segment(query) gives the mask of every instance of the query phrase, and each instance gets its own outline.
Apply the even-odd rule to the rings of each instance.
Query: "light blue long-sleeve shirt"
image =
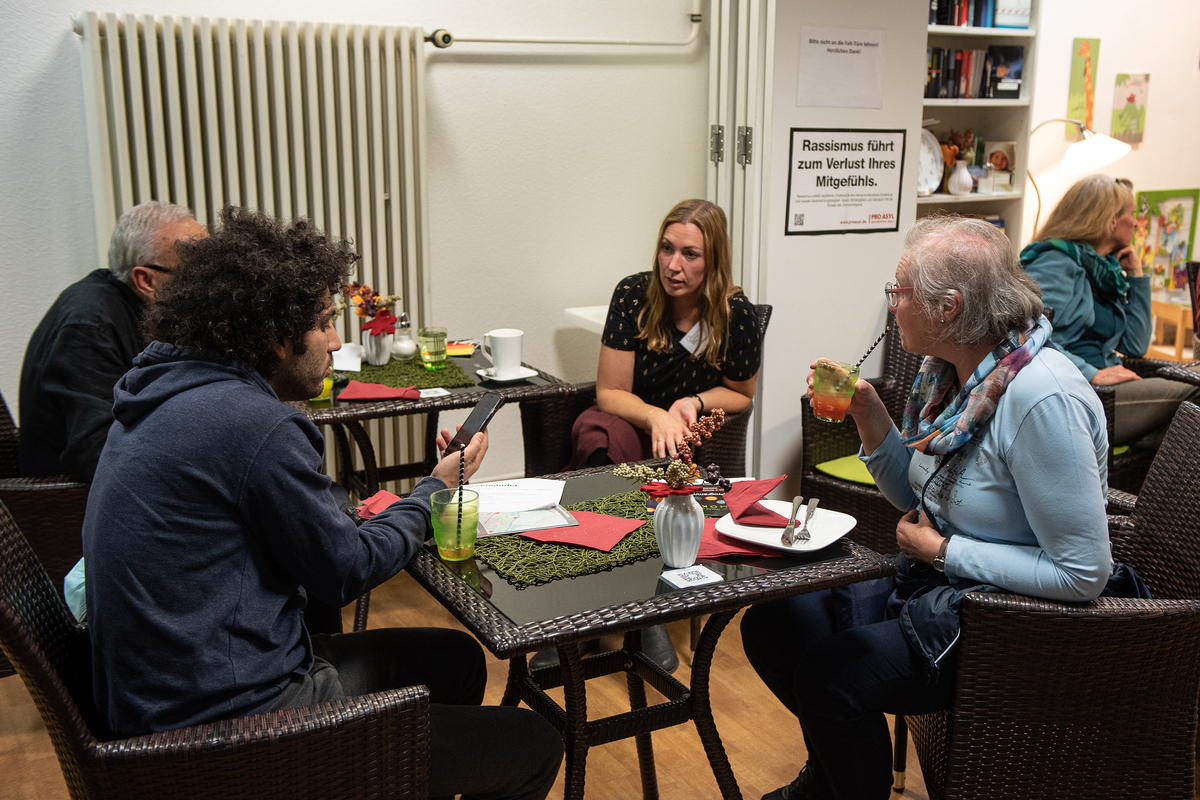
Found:
[[[1091,382],[1099,367],[1085,359],[1079,352],[1099,348],[1104,367],[1117,366],[1120,362],[1115,352],[1135,356],[1144,355],[1150,343],[1151,329],[1150,276],[1127,278],[1130,288],[1125,301],[1103,302],[1113,315],[1114,331],[1101,341],[1095,343],[1096,310],[1094,296],[1084,268],[1065,253],[1055,250],[1047,250],[1025,266],[1027,273],[1041,286],[1043,303],[1055,310],[1051,339]],[[1088,338],[1093,340],[1090,346],[1081,345]],[[1089,246],[1077,243],[1081,247]]]
[[[895,426],[870,457],[862,457],[882,493],[900,510],[917,508],[926,482],[925,503],[944,535],[953,535],[947,548],[945,572],[953,585],[961,578],[991,584],[1011,591],[1058,601],[1089,601],[1100,594],[1112,570],[1106,511],[1108,441],[1103,407],[1094,391],[1061,352],[1045,348],[1010,382],[982,439],[930,479],[940,459],[905,447]]]

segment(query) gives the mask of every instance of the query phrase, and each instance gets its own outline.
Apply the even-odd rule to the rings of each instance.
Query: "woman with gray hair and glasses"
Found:
[[[1088,601],[1103,592],[1112,570],[1105,509],[1108,443],[1103,409],[1094,391],[1068,357],[1048,344],[1050,330],[1036,284],[1025,275],[1005,234],[982,220],[940,216],[919,220],[907,233],[904,252],[885,293],[906,351],[926,355],[907,402],[902,427],[897,429],[872,385],[859,379],[849,408],[862,440],[861,456],[883,495],[906,513],[897,526],[897,576],[752,607],[742,618],[745,653],[761,678],[801,723],[809,761],[793,783],[768,794],[764,800],[807,798],[888,798],[891,784],[891,744],[885,714],[921,714],[947,708],[953,699],[959,602],[966,591],[1000,590],[1060,601]]]

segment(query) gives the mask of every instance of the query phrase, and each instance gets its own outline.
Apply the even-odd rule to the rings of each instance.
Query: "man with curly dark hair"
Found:
[[[181,248],[181,267],[144,321],[151,342],[116,388],[113,427],[98,466],[83,532],[95,699],[102,717],[118,736],[143,734],[422,683],[431,690],[430,795],[539,800],[548,794],[562,759],[562,742],[552,726],[531,710],[481,706],[487,676],[482,649],[464,632],[439,629],[381,629],[336,635],[308,634],[302,614],[309,595],[338,608],[400,571],[430,532],[429,494],[458,484],[460,462],[469,476],[477,470],[487,449],[487,433],[478,433],[464,452],[446,457],[404,498],[358,527],[338,509],[321,468],[323,437],[302,412],[282,402],[317,396],[340,340],[332,324],[334,295],[357,258],[348,242],[330,240],[303,219],[286,226],[262,214],[228,207],[209,239]],[[445,429],[437,439],[442,451],[452,436]]]

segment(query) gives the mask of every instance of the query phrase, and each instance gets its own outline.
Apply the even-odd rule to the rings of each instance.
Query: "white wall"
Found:
[[[1131,3],[1126,0],[1041,0],[1037,61],[1037,79],[1032,118],[1034,126],[1045,119],[1066,117],[1073,38],[1100,38],[1099,60],[1095,65],[1094,131],[1110,134],[1115,77],[1119,73],[1147,73],[1151,74],[1144,139],[1128,156],[1101,170],[1104,174],[1132,179],[1136,191],[1200,187],[1200,149],[1197,145],[1197,132],[1200,128],[1200,4],[1194,0],[1157,0],[1147,3]],[[1050,124],[1035,133],[1030,145],[1030,166],[1042,195],[1042,222],[1066,189],[1082,175],[1065,173],[1057,166],[1069,143],[1064,136],[1064,125]],[[1031,241],[1037,203],[1031,192],[1026,202],[1022,245]]]
[[[927,1],[921,0],[886,2],[855,0],[831,3],[810,0],[806,2],[780,2],[776,5],[774,75],[769,179],[764,200],[766,232],[762,270],[764,294],[758,301],[774,305],[763,372],[761,464],[759,471],[764,477],[787,473],[790,477],[777,494],[790,497],[798,489],[801,463],[800,410],[809,365],[817,356],[856,362],[883,329],[886,315],[882,284],[891,279],[902,248],[903,229],[915,218],[916,177],[924,79]],[[785,237],[788,153],[791,127],[833,127],[907,130],[899,232]],[[800,27],[805,26],[886,31],[882,109],[801,108],[796,106]],[[877,354],[862,367],[864,376],[877,373]]]
[[[443,52],[427,45],[434,321],[447,326],[452,337],[472,337],[501,326],[526,330],[524,359],[570,381],[594,380],[599,338],[562,322],[562,307],[606,303],[619,277],[649,267],[657,225],[675,201],[703,194],[706,161],[707,25],[697,43],[686,50],[459,44]],[[459,36],[530,36],[683,40],[690,31],[691,0],[609,0],[598,4],[552,0],[344,0],[338,4],[308,0],[125,0],[107,4],[93,0],[0,0],[0,241],[4,242],[0,290],[9,301],[0,329],[9,346],[0,356],[0,389],[15,415],[21,360],[29,335],[60,290],[86,273],[96,262],[78,41],[70,20],[84,10],[420,25],[426,29],[445,28]],[[503,410],[493,425],[493,444],[482,477],[521,474],[523,460],[516,407]]]

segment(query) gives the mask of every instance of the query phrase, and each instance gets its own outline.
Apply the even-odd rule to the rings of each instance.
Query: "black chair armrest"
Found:
[[[1121,356],[1121,361],[1122,365],[1143,377],[1155,377],[1158,370],[1164,368],[1179,364],[1170,360],[1132,356]]]
[[[1187,383],[1194,386],[1200,386],[1200,362],[1193,362],[1189,364],[1184,364],[1172,362],[1167,366],[1159,368],[1156,372],[1156,376]]]
[[[194,796],[234,796],[320,798],[333,796],[428,797],[429,694],[422,685],[325,703],[97,744],[97,756],[107,763],[115,785],[100,792],[101,796],[116,796],[142,785],[130,796],[148,796],[149,787],[171,785],[177,793],[187,794],[186,787],[194,787]]]
[[[1107,507],[1107,513],[1110,515],[1118,515],[1127,516],[1132,512],[1137,501],[1137,496],[1133,494],[1117,489],[1109,488],[1106,499]]]

